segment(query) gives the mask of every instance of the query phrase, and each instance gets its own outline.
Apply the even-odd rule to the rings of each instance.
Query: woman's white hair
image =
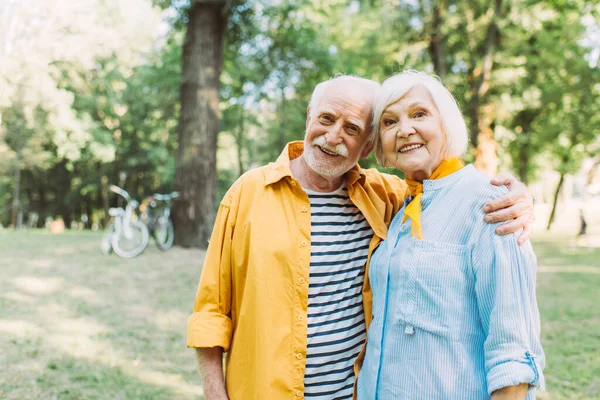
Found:
[[[336,75],[330,79],[317,84],[311,96],[309,104],[310,117],[315,119],[318,106],[327,88],[334,84],[340,83],[344,82],[351,85],[360,86],[375,95],[380,88],[380,84],[372,80],[353,75]],[[369,116],[369,122],[366,128],[368,131],[368,144],[375,144],[379,134],[372,129],[374,125],[371,118],[373,117],[372,111]]]
[[[452,95],[443,85],[438,77],[414,70],[407,70],[388,77],[382,84],[374,99],[373,130],[376,136],[375,149],[376,158],[382,166],[387,167],[387,162],[383,153],[380,135],[380,120],[383,113],[388,106],[398,101],[409,91],[419,85],[428,91],[441,116],[443,130],[446,135],[447,146],[445,152],[445,158],[460,157],[465,154],[468,144],[468,132],[464,118],[456,101]]]

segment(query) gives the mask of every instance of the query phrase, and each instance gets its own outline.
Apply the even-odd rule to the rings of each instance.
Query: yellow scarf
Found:
[[[402,222],[404,223],[409,216],[412,220],[411,229],[412,236],[422,241],[423,239],[421,224],[421,199],[423,192],[423,185],[421,182],[405,179],[406,182],[413,197],[412,201],[406,206]],[[452,159],[443,160],[432,174],[429,180],[436,180],[447,176],[461,169],[464,165],[462,161],[457,158],[450,158]]]

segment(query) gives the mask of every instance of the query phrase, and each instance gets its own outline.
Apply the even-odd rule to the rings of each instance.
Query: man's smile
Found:
[[[326,154],[330,155],[331,156],[339,156],[341,155],[336,152],[332,151],[320,146],[317,146],[320,150]]]

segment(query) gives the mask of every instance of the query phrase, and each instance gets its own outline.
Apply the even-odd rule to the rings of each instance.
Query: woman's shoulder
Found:
[[[456,184],[455,189],[463,193],[468,194],[470,198],[474,200],[478,203],[484,204],[491,200],[497,199],[507,193],[508,189],[504,186],[496,186],[490,183],[492,176],[488,174],[479,171],[472,165],[470,164],[465,167],[461,178]]]

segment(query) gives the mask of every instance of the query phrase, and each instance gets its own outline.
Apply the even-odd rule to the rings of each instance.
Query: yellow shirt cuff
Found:
[[[222,314],[211,312],[195,312],[188,318],[187,329],[187,347],[194,348],[201,348],[222,347],[225,352],[229,350],[232,333],[232,323],[230,318]]]

